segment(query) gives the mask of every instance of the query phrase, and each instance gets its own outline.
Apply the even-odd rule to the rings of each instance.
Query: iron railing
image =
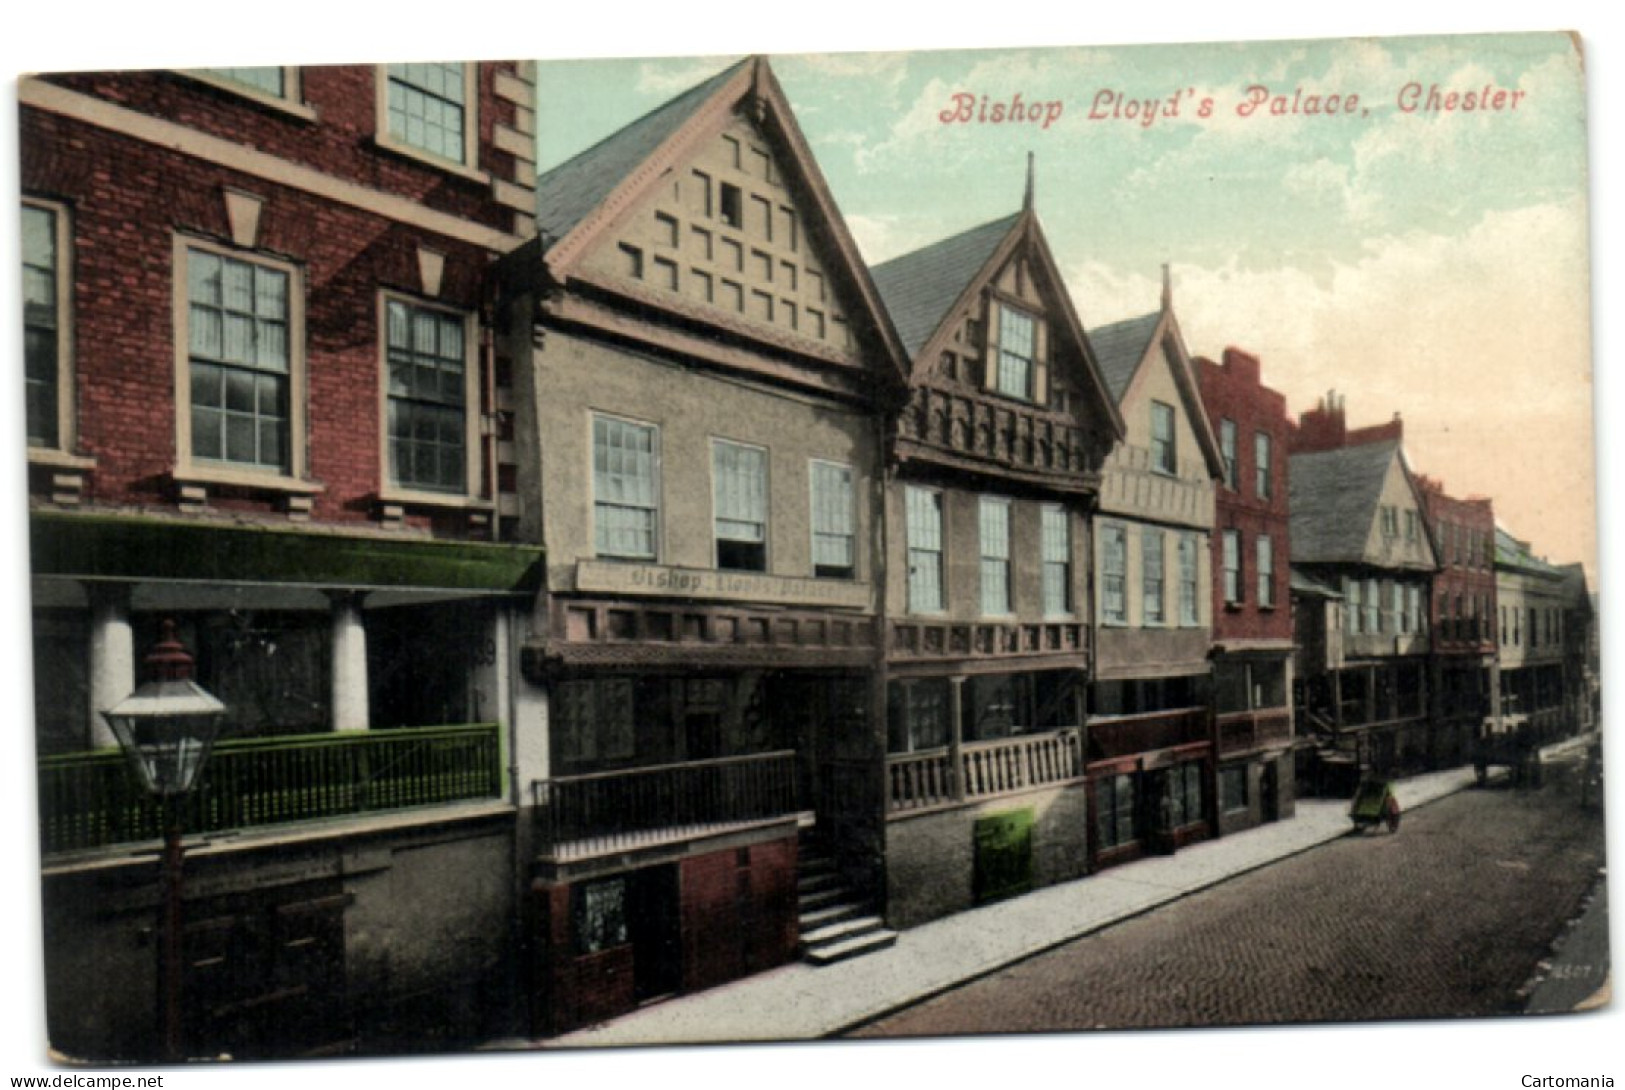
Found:
[[[795,751],[776,752],[551,778],[532,782],[538,832],[545,849],[616,850],[675,836],[687,835],[728,826],[785,817],[797,811]]]
[[[230,740],[218,742],[197,788],[185,799],[183,821],[188,833],[201,833],[502,797],[501,734],[495,723]],[[157,838],[162,835],[159,807],[132,777],[120,751],[102,750],[41,758],[38,766],[42,851],[54,853]]]

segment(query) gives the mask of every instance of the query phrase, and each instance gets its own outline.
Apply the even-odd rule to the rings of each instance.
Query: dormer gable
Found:
[[[790,367],[847,373],[846,382],[899,387],[903,370],[901,350],[857,249],[767,61],[760,57],[744,60],[671,101],[539,179],[542,261],[548,281],[610,307],[638,313],[642,322],[672,323],[694,337],[712,337],[789,360]],[[629,332],[624,318],[615,332]]]
[[[1166,286],[1160,310],[1090,331],[1090,340],[1097,348],[1104,375],[1125,424],[1124,456],[1143,455],[1150,470],[1179,477],[1223,479],[1223,458],[1202,400],[1191,359]]]
[[[1372,566],[1431,571],[1440,567],[1432,535],[1428,532],[1423,498],[1414,478],[1405,463],[1402,449],[1395,443],[1367,524],[1363,560]]]

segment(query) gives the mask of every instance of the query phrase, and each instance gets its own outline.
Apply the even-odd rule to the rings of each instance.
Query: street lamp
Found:
[[[183,1060],[181,997],[182,858],[182,800],[195,784],[211,752],[226,706],[191,679],[193,660],[176,637],[174,621],[165,620],[160,641],[145,656],[148,678],[126,699],[101,713],[114,733],[139,783],[159,801],[165,843],[161,858],[161,910],[158,1000],[162,1018],[164,1054],[169,1061]]]

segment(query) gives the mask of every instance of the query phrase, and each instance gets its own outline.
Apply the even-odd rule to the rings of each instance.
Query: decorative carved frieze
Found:
[[[887,649],[888,658],[894,662],[963,658],[1006,659],[1028,656],[1083,656],[1088,650],[1089,626],[1082,622],[1071,621],[1026,623],[938,622],[911,620],[892,622]]]
[[[876,650],[876,622],[873,617],[834,611],[755,609],[693,603],[649,603],[623,599],[555,596],[550,603],[548,633],[543,641],[526,648],[526,673],[544,672],[548,663],[579,666],[698,665],[749,667],[849,667],[871,665]]]
[[[1102,440],[1089,434],[1065,414],[982,395],[966,390],[920,384],[915,387],[899,421],[899,440],[927,457],[934,451],[1011,470],[1060,476],[1084,475],[1093,478],[1103,455]]]

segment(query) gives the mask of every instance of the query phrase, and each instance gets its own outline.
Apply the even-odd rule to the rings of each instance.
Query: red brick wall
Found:
[[[1498,614],[1493,556],[1494,522],[1492,502],[1489,498],[1458,499],[1445,493],[1442,484],[1424,476],[1418,478],[1428,529],[1444,567],[1434,575],[1430,614],[1431,634],[1434,648],[1441,653],[1492,654],[1496,647]],[[1455,620],[1454,602],[1458,594],[1466,600],[1487,599],[1487,622],[1476,639],[1468,631],[1459,631],[1445,619]],[[1459,530],[1444,531],[1446,523],[1475,532],[1479,543],[1478,556],[1469,556],[1465,544],[1459,561],[1453,537]],[[1472,607],[1467,606],[1467,616],[1472,616]]]
[[[538,1035],[546,1036],[564,1032],[623,1014],[636,1007],[631,945],[625,945],[595,954],[576,956],[570,906],[572,886],[539,887],[533,892],[537,941],[535,945],[533,1028]]]
[[[780,965],[794,957],[797,943],[796,900],[796,839],[791,837],[765,844],[714,853],[686,860],[681,866],[682,932],[685,991],[699,990]]]
[[[679,904],[672,906],[679,918],[682,967],[681,992],[695,992],[784,964],[795,956],[798,939],[796,887],[797,843],[794,835],[771,842],[714,852],[682,860],[678,865]],[[572,885],[538,886],[533,894],[535,948],[533,1024],[540,1035],[556,1034],[623,1014],[637,1007],[631,944],[589,955],[577,955],[571,912]]]
[[[1216,491],[1215,529],[1211,539],[1213,640],[1271,639],[1291,641],[1293,634],[1290,600],[1289,422],[1284,396],[1262,384],[1259,359],[1234,348],[1226,348],[1222,365],[1201,357],[1195,361],[1201,395],[1216,437],[1219,433],[1221,419],[1232,420],[1236,427],[1237,491],[1222,484]],[[1226,529],[1240,529],[1243,543],[1243,599],[1239,607],[1224,604],[1223,569],[1223,542]],[[1255,543],[1260,533],[1271,537],[1274,573],[1274,607],[1260,609],[1258,601]],[[1259,499],[1255,486],[1255,433],[1268,433],[1272,442],[1269,498]]]
[[[175,463],[174,240],[176,233],[229,244],[222,186],[233,186],[263,197],[258,253],[284,259],[299,267],[304,279],[307,398],[303,410],[307,424],[307,475],[326,489],[314,498],[313,519],[336,524],[373,520],[382,475],[379,370],[378,290],[385,287],[419,295],[417,248],[420,242],[446,255],[441,304],[476,311],[482,303],[489,254],[483,249],[169,152],[150,144],[42,111],[24,109],[21,120],[23,191],[70,207],[79,452],[97,460],[84,496],[87,504],[175,511],[175,489],[169,475]],[[278,509],[275,496],[211,491],[212,508],[271,516]],[[446,516],[437,529],[455,534],[464,526],[461,516]],[[476,443],[470,452],[486,463]]]
[[[301,67],[302,99],[317,114],[313,122],[172,71],[73,73],[46,76],[52,83],[254,148],[347,180],[407,197],[436,209],[506,230],[511,228],[513,214],[490,201],[488,186],[375,145],[377,129],[375,68],[369,65]],[[514,105],[494,96],[496,72],[514,70],[516,62],[488,62],[477,65],[478,83],[479,166],[502,180],[514,180],[513,157],[491,144],[495,124],[514,125]]]

